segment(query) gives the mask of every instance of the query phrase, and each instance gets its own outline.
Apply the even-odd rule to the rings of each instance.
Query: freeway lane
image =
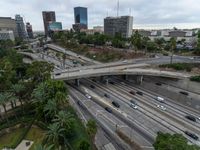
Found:
[[[80,94],[78,91],[74,91],[73,89],[74,94],[73,95],[75,96],[82,102],[86,105],[88,109],[92,114],[96,116],[97,119],[100,119],[100,122],[104,124],[102,125],[105,126],[115,134],[116,127],[116,123],[118,125],[118,129],[126,134],[126,135],[131,136],[132,136],[133,140],[137,142],[142,146],[147,147],[152,147],[143,137],[129,127],[123,122],[116,117],[114,116],[116,115],[111,114],[106,111],[105,111],[104,107],[101,107],[94,102],[88,99],[82,94],[81,93],[81,97]],[[130,133],[133,133],[131,134],[136,135],[136,138],[131,135]],[[94,96],[95,98],[95,95],[91,95]],[[70,92],[71,94],[71,89]],[[85,92],[81,92],[83,93]]]
[[[120,105],[120,110],[124,111],[130,118],[130,119],[134,121],[142,128],[147,131],[152,133],[154,136],[155,137],[157,132],[160,131],[164,132],[165,133],[173,133],[171,129],[163,127],[162,125],[154,120],[151,119],[149,115],[149,113],[147,117],[147,112],[145,112],[139,108],[137,109],[139,110],[134,109],[130,107],[130,102],[129,102],[118,94],[116,90],[113,94],[111,91],[105,89],[104,87],[91,82],[92,81],[86,80],[81,80],[81,82],[84,86],[89,87],[91,86],[89,85],[94,85],[95,87],[95,89],[91,89],[97,94],[105,98],[111,105],[112,107],[112,101],[115,101],[119,103]],[[105,92],[108,96],[109,95],[110,98],[108,98],[104,97],[104,96]]]

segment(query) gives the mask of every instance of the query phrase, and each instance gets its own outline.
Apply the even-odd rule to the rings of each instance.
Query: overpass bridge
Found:
[[[134,75],[139,76],[141,81],[143,76],[154,76],[171,78],[176,79],[182,79],[190,77],[190,75],[176,72],[166,71],[161,71],[161,70],[146,68],[150,65],[146,64],[133,64],[131,65],[126,65],[109,67],[93,68],[82,69],[72,70],[65,72],[56,73],[52,75],[52,78],[56,80],[71,80],[75,79],[75,80],[83,78],[98,77],[102,76],[117,75]]]
[[[85,78],[94,77],[104,76],[115,75],[131,75],[144,76],[142,75],[148,76],[152,76],[165,77],[177,79],[182,79],[190,77],[190,75],[188,74],[176,72],[168,71],[164,71],[157,69],[151,69],[149,64],[142,63],[138,64],[135,64],[123,62],[116,62],[114,63],[100,64],[88,66],[80,67],[73,68],[65,70],[64,69],[60,71],[56,71],[52,74],[52,78],[54,78],[56,80],[69,80]],[[43,61],[45,60],[41,58],[34,54],[25,52],[18,52],[20,53],[31,57],[36,60],[40,61],[43,60]]]

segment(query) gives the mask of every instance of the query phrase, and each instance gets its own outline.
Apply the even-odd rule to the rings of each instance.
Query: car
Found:
[[[187,115],[184,117],[194,122],[196,122],[196,118],[195,117],[190,115]]]
[[[131,102],[130,107],[131,107],[135,109],[139,108],[138,107],[136,104],[132,104]]]
[[[109,81],[109,83],[114,85],[115,83],[113,81]]]
[[[125,63],[128,62],[126,61],[128,60],[125,60],[121,62]]]
[[[198,136],[195,135],[195,134],[188,131],[185,131],[184,133],[194,139],[197,140],[199,139]]]
[[[92,79],[93,82],[97,82],[96,79]]]
[[[163,84],[159,83],[155,83],[156,85],[161,86]]]
[[[179,93],[180,93],[187,96],[190,94],[184,91],[180,91]]]
[[[157,105],[157,108],[161,108],[160,109],[165,111],[166,109],[167,108],[161,105]]]
[[[117,102],[113,101],[112,102],[113,106],[114,106],[118,108],[120,108],[120,106]]]
[[[135,105],[137,105],[137,104],[134,100],[130,100],[131,103]]]
[[[106,108],[104,109],[110,113],[112,113],[112,109],[108,107],[104,107]]]
[[[55,74],[56,76],[61,75],[61,73],[57,73]]]
[[[84,95],[89,99],[91,99],[91,96],[88,94]]]
[[[156,100],[160,102],[164,102],[164,98],[158,96],[157,98],[156,96]]]
[[[94,85],[90,85],[91,88],[94,89],[95,89],[95,86]]]
[[[104,96],[108,98],[110,98],[110,96],[109,95],[105,93]]]
[[[143,92],[139,91],[136,92],[137,94],[142,96],[143,94]]]
[[[135,92],[133,91],[129,91],[130,94],[135,95]]]
[[[78,99],[77,103],[80,107],[81,105],[81,103]]]

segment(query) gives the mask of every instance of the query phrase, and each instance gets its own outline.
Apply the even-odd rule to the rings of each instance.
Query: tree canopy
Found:
[[[155,149],[156,150],[200,150],[200,147],[199,147],[195,145],[189,145],[187,140],[183,135],[179,134],[175,134],[171,135],[172,134],[166,133],[158,132],[158,135],[157,135],[155,143],[153,145]]]

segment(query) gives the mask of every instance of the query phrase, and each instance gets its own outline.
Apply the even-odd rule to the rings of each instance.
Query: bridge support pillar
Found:
[[[79,79],[75,79],[75,85],[78,86],[80,85],[80,80]]]
[[[103,82],[104,80],[104,76],[100,76],[100,82]]]
[[[143,80],[143,76],[137,76],[136,79],[136,83],[141,85]]]
[[[109,81],[109,79],[106,79],[106,85],[108,85]]]
[[[128,80],[128,75],[123,75],[123,79],[126,80]]]

